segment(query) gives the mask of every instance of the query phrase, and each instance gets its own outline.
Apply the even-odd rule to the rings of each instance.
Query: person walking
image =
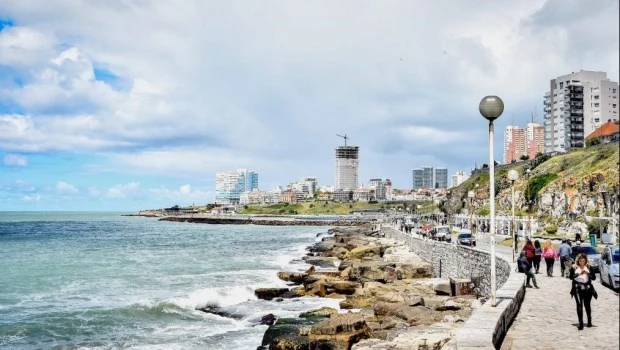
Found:
[[[535,274],[539,274],[540,264],[542,256],[542,249],[539,240],[535,240],[534,243],[534,251],[533,266],[535,270]]]
[[[553,269],[555,261],[555,260],[558,256],[557,253],[552,245],[550,240],[547,240],[542,251],[542,256],[544,259],[546,264],[547,272],[547,276],[552,278],[553,274]]]
[[[519,257],[517,262],[519,270],[523,272],[527,276],[526,283],[526,288],[533,288],[529,281],[533,281],[534,288],[539,289],[535,276],[532,272],[532,264],[530,260],[526,257],[526,252],[522,250]]]
[[[572,249],[569,244],[568,244],[566,239],[563,239],[561,244],[559,248],[558,249],[558,255],[560,259],[561,275],[562,277],[566,276],[565,274],[566,270],[567,262],[570,261],[570,254],[572,253]]]
[[[524,246],[522,250],[525,254],[526,257],[530,264],[533,264],[534,259],[535,255],[535,247],[531,240],[528,237]]]
[[[587,327],[592,327],[591,302],[592,297],[597,298],[598,296],[596,291],[592,283],[595,279],[595,275],[593,270],[589,265],[587,257],[584,253],[579,253],[576,258],[576,262],[570,269],[569,277],[572,281],[572,285],[570,293],[572,298],[575,298],[578,318],[578,330],[582,330],[584,328],[583,315],[583,309],[585,308],[587,319]]]

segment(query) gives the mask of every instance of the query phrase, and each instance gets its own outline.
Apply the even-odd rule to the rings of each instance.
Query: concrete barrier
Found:
[[[525,295],[525,274],[517,273],[515,264],[496,255],[496,306],[492,307],[489,300],[480,308],[474,311],[459,332],[456,341],[457,349],[490,349],[499,348],[512,322],[516,316]],[[424,259],[433,264],[434,276],[443,278],[456,277],[470,278],[477,288],[480,295],[490,298],[491,287],[490,278],[490,253],[479,249],[426,239],[417,238],[389,227],[382,227],[382,231],[386,237],[406,242],[410,249]]]

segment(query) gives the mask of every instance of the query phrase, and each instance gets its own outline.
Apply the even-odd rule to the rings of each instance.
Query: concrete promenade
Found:
[[[540,274],[536,275],[537,281],[540,289],[527,289],[525,297],[518,314],[507,334],[502,344],[501,350],[519,349],[620,349],[620,336],[618,331],[620,327],[620,300],[618,294],[600,283],[598,274],[595,286],[598,293],[598,299],[592,301],[593,327],[578,331],[575,301],[571,297],[569,293],[571,286],[570,279],[559,277],[560,271],[559,262],[555,262],[554,277],[547,277],[545,263],[541,262]],[[497,254],[512,260],[512,251],[510,247],[496,246]],[[479,247],[486,250],[490,248],[485,238],[480,237],[479,242]]]

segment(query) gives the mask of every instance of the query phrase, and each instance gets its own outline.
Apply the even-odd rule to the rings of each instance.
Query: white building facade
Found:
[[[242,193],[251,191],[258,188],[258,173],[252,170],[244,169],[239,169],[235,171],[225,171],[216,173],[216,191],[215,204],[238,204]]]
[[[334,186],[336,190],[345,189],[353,190],[359,187],[359,146],[342,146],[335,149],[336,162],[336,167],[335,182]]]
[[[451,187],[456,187],[458,186],[469,178],[469,174],[468,174],[464,171],[459,171],[457,172],[451,176]]]
[[[585,137],[599,127],[608,120],[618,120],[618,83],[608,80],[606,72],[586,71],[581,71],[561,76],[551,80],[549,91],[545,94],[544,109],[544,149],[545,153],[564,152],[574,148],[583,148],[585,144]]]

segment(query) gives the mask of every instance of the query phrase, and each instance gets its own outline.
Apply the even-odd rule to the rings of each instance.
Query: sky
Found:
[[[55,210],[134,211],[178,205],[205,204],[214,201],[215,172],[245,168],[257,170],[261,190],[284,186],[304,176],[316,176],[320,185],[333,185],[335,174],[334,148],[343,144],[342,133],[349,137],[348,144],[360,146],[360,180],[365,183],[372,178],[390,178],[396,188],[411,188],[411,170],[421,166],[447,167],[449,175],[488,163],[488,123],[479,115],[478,102],[486,95],[499,95],[505,103],[504,113],[495,124],[494,158],[501,162],[503,129],[513,121],[522,127],[533,117],[542,124],[543,97],[552,78],[582,69],[608,72],[609,79],[619,81],[619,0],[545,0],[334,1],[72,0],[21,0],[0,2],[0,210]]]

